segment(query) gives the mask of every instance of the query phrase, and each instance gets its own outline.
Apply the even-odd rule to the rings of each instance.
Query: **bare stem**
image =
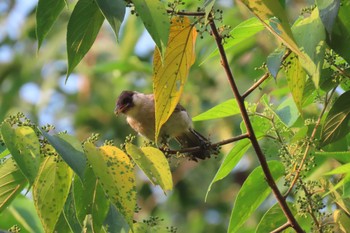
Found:
[[[230,69],[229,65],[224,48],[222,44],[222,39],[216,27],[215,22],[211,20],[209,23],[212,31],[212,34],[215,40],[220,53],[221,59],[221,63],[225,71],[232,90],[236,99],[241,112],[242,117],[246,127],[249,138],[255,151],[261,165],[263,171],[265,175],[266,180],[268,184],[271,188],[282,210],[287,218],[290,225],[297,232],[304,232],[295,218],[293,214],[288,206],[286,201],[279,190],[274,180],[270,170],[267,163],[266,159],[262,151],[257,139],[244,104],[244,98],[240,94],[232,73]]]
[[[292,226],[291,225],[289,222],[287,222],[284,224],[272,231],[269,233],[277,233],[281,232],[286,229]]]

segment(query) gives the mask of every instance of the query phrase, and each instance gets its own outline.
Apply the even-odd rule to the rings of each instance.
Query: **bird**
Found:
[[[125,90],[121,92],[120,96],[118,97],[114,111],[116,115],[122,114],[126,115],[126,121],[137,133],[151,141],[155,141],[155,103],[153,94],[145,94],[134,91]],[[180,144],[182,148],[200,147],[200,151],[190,152],[189,155],[192,160],[196,161],[210,157],[209,140],[198,132],[194,130],[191,118],[185,108],[178,103],[173,112],[167,121],[161,127],[159,135],[160,143],[165,144],[171,139],[175,139]]]

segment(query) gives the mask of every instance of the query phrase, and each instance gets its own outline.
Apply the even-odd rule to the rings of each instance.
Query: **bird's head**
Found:
[[[137,93],[133,91],[123,91],[118,98],[117,103],[116,101],[116,106],[114,111],[116,115],[117,115],[121,113],[125,114],[130,108],[134,106],[133,96]]]

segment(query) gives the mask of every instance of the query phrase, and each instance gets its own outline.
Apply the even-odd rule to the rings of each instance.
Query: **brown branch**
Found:
[[[265,81],[270,75],[270,74],[271,73],[267,72],[256,82],[243,94],[242,93],[242,98],[246,98],[249,95]],[[281,61],[283,62],[291,53],[291,51],[289,48],[286,53],[283,56]]]
[[[281,232],[286,229],[292,226],[291,225],[288,221],[287,223],[284,224],[272,231],[269,233],[276,233]]]
[[[205,12],[193,12],[177,11],[172,9],[168,9],[167,12],[169,13],[178,15],[183,16],[205,16]]]
[[[221,63],[225,71],[232,90],[236,99],[242,115],[243,120],[245,124],[249,138],[255,151],[261,165],[263,171],[265,175],[266,180],[268,184],[272,190],[281,208],[289,222],[296,232],[304,232],[295,218],[293,214],[288,206],[286,201],[279,190],[274,180],[270,170],[267,163],[266,159],[262,151],[257,139],[251,123],[246,109],[244,105],[244,99],[240,94],[232,73],[229,67],[229,65],[224,48],[222,43],[222,39],[216,27],[215,22],[211,20],[209,23],[212,31],[212,34],[215,40],[220,53],[221,59]]]
[[[216,143],[211,144],[208,146],[208,150],[210,148],[214,149],[220,146],[227,144],[244,139],[244,138],[248,138],[248,134],[244,134],[224,140]],[[186,148],[179,150],[171,150],[160,148],[160,150],[169,154],[185,153],[189,153],[201,151],[203,150],[203,148],[199,146],[195,146],[197,147]]]

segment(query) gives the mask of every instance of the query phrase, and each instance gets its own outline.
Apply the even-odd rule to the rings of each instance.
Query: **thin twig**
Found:
[[[178,11],[170,9],[168,9],[167,12],[170,13],[182,16],[205,16],[205,12],[192,12]]]
[[[249,95],[264,82],[270,75],[270,74],[271,73],[267,72],[256,82],[243,94],[242,93],[242,98],[246,98]]]
[[[244,98],[244,99],[249,95],[265,81],[270,75],[270,74],[271,73],[267,72],[256,82],[243,94],[242,93],[242,98]],[[291,54],[291,50],[289,48],[286,53],[283,56],[281,60],[282,62]]]
[[[291,225],[289,222],[286,222],[286,223],[277,228],[270,232],[271,233],[277,233],[281,232],[286,229],[292,226]]]
[[[249,138],[255,151],[261,165],[263,171],[265,175],[266,180],[268,184],[271,188],[278,202],[288,221],[295,231],[300,232],[304,232],[295,218],[288,205],[286,201],[279,190],[274,180],[270,170],[267,163],[266,159],[262,151],[257,139],[244,104],[244,99],[240,94],[232,73],[229,67],[229,65],[224,48],[222,44],[222,39],[218,32],[214,21],[212,19],[209,23],[221,57],[221,63],[225,71],[232,90],[236,99],[242,115],[243,120],[245,124]]]
[[[216,143],[211,144],[208,146],[208,150],[210,148],[214,149],[220,146],[227,144],[244,139],[244,138],[248,138],[248,134],[244,134],[224,140]],[[185,153],[189,153],[201,151],[203,150],[203,148],[199,146],[197,146],[195,147],[185,148],[180,150],[176,150],[160,149],[163,151],[169,154]]]

